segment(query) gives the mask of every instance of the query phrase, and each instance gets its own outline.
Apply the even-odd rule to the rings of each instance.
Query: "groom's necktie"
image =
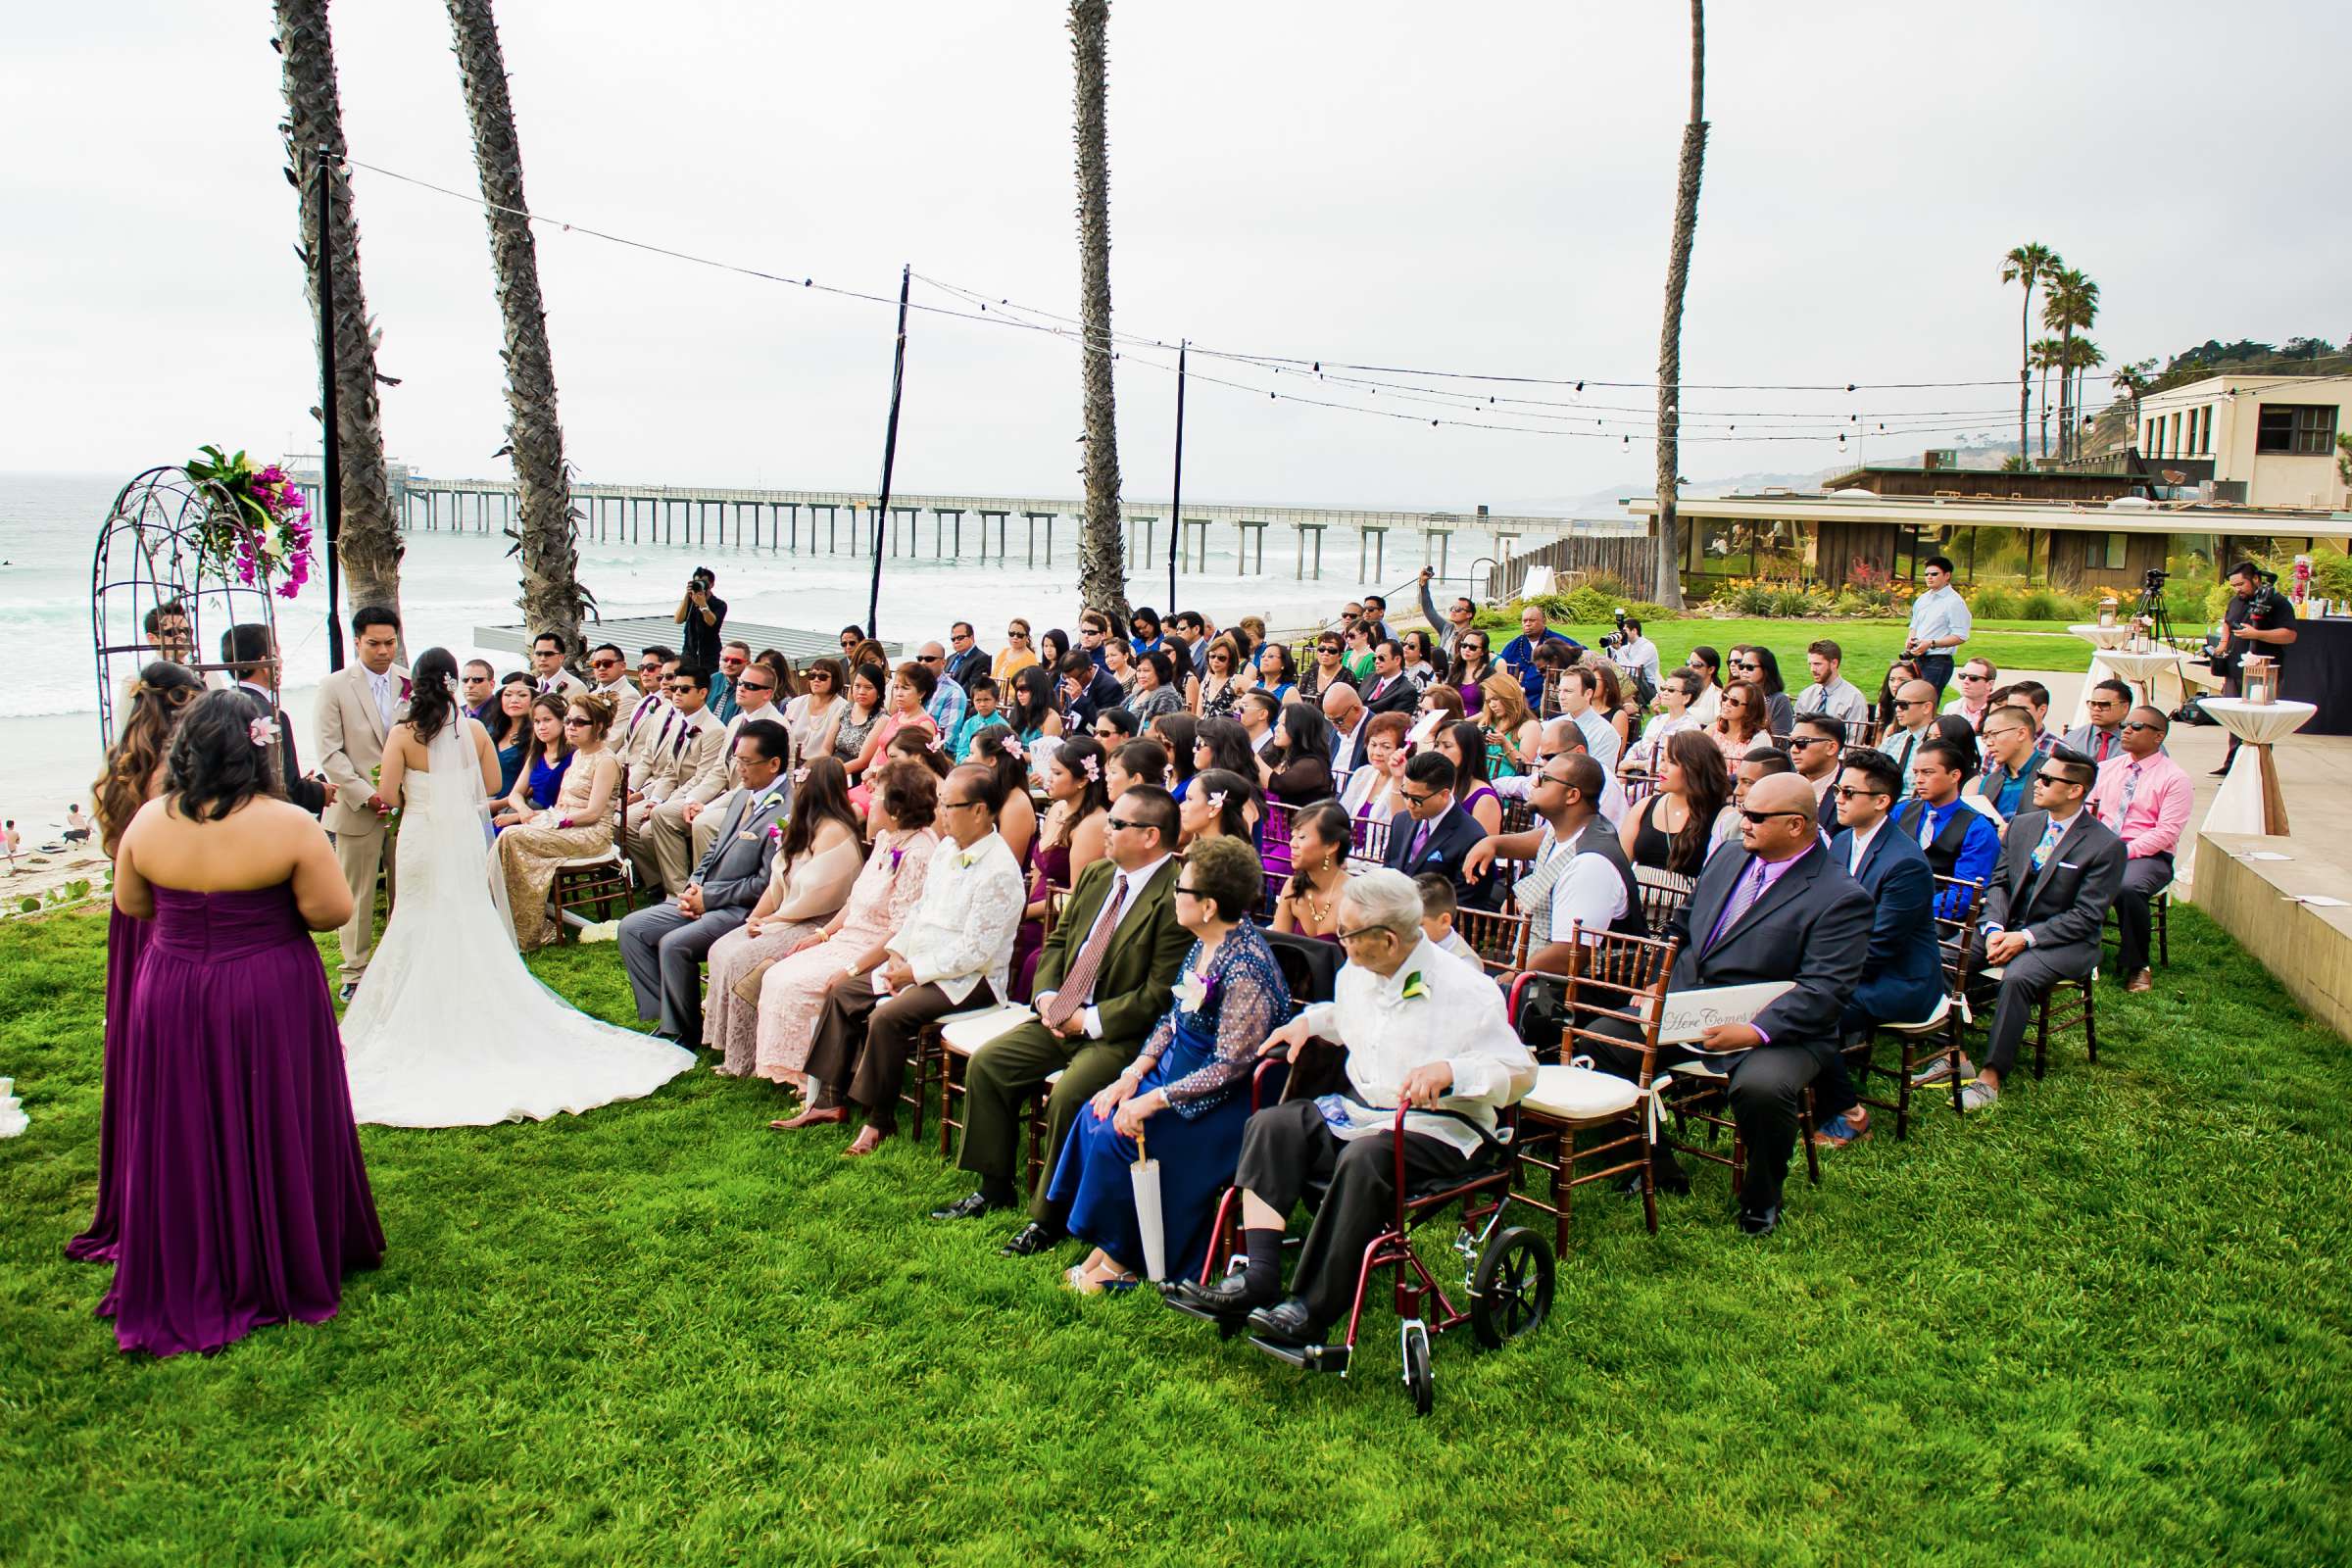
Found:
[[[1045,1023],[1057,1029],[1086,1004],[1119,919],[1126,893],[1127,877],[1123,872],[1116,875],[1108,897],[1077,957],[1042,1016]]]

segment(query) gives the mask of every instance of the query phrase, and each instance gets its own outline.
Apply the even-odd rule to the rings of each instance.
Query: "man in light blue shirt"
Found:
[[[1937,701],[1950,681],[1954,665],[1954,651],[1968,640],[1973,624],[1967,605],[1950,585],[1953,567],[1949,558],[1936,555],[1922,565],[1921,575],[1928,588],[1913,603],[1904,654],[1917,660],[1921,678],[1936,688]]]

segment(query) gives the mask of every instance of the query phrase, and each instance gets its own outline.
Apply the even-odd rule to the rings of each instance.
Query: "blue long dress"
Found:
[[[530,766],[528,788],[531,801],[542,808],[552,807],[559,798],[563,781],[574,754],[568,752],[551,767],[546,763],[543,753],[533,757]]]
[[[1201,974],[1202,949],[1196,942],[1185,958],[1177,1002],[1155,1026],[1137,1058],[1149,1066],[1136,1095],[1166,1088],[1169,1104],[1145,1122],[1144,1141],[1160,1170],[1162,1222],[1169,1278],[1197,1274],[1205,1255],[1216,1200],[1233,1178],[1250,1107],[1249,1079],[1266,1036],[1291,1015],[1291,1001],[1280,967],[1260,930],[1245,921],[1229,931]],[[1079,1111],[1049,1189],[1049,1202],[1067,1206],[1069,1231],[1140,1273],[1147,1261],[1136,1214],[1130,1167],[1138,1156],[1137,1146],[1089,1106]],[[1184,997],[1197,983],[1205,989],[1195,1009]]]

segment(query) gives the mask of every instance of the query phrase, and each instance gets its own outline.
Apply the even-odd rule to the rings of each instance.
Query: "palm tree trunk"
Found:
[[[392,504],[382,432],[375,347],[363,290],[357,231],[348,182],[330,177],[328,243],[332,248],[334,299],[320,301],[313,248],[319,228],[318,160],[321,149],[338,164],[346,154],[326,0],[275,0],[276,37],[288,115],[283,126],[290,177],[299,192],[300,248],[306,260],[306,284],[317,326],[322,318],[331,324],[336,359],[335,411],[341,457],[339,561],[353,606],[399,607],[401,544]]]
[[[2072,458],[2075,448],[2072,413],[2073,403],[2072,392],[2071,344],[2073,340],[2073,327],[2070,321],[2062,330],[2061,340],[2062,348],[2060,365],[2059,454],[2062,462]]]
[[[519,492],[515,530],[522,575],[518,605],[532,633],[555,632],[563,638],[569,663],[580,664],[584,597],[578,582],[576,537],[552,363],[515,129],[492,0],[448,0],[448,10],[471,125],[503,323],[510,416],[508,443]]]
[[[2021,366],[2019,461],[2022,469],[2029,462],[2028,431],[2032,390],[2031,321],[2033,291],[2033,276],[2029,271],[2023,279],[2025,298],[2021,321]]]
[[[2045,461],[2050,457],[2049,444],[2048,368],[2046,362],[2041,368],[2041,379],[2040,398],[2041,402],[2040,428],[2040,455]]]
[[[1652,600],[1665,607],[1678,610],[1684,603],[1681,581],[1683,551],[1677,508],[1679,460],[1680,340],[1700,190],[1707,126],[1703,111],[1704,35],[1702,0],[1691,0],[1690,104],[1679,164],[1676,208],[1659,352],[1656,452],[1656,550]]]
[[[1075,132],[1081,259],[1082,374],[1086,443],[1086,513],[1081,534],[1079,587],[1083,605],[1125,621],[1130,612],[1124,588],[1125,547],[1121,512],[1112,360],[1106,133],[1106,33],[1109,0],[1071,0],[1069,19],[1075,69]]]

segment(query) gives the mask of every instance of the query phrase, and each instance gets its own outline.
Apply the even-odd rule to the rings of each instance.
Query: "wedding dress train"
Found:
[[[583,1111],[620,1100],[644,1097],[695,1063],[694,1054],[668,1043],[596,1020],[566,1004],[530,974],[515,951],[512,923],[496,897],[478,762],[460,723],[427,747],[431,771],[406,773],[395,856],[397,898],[389,922],[341,1024],[353,1109],[361,1123],[415,1127],[480,1125]]]

